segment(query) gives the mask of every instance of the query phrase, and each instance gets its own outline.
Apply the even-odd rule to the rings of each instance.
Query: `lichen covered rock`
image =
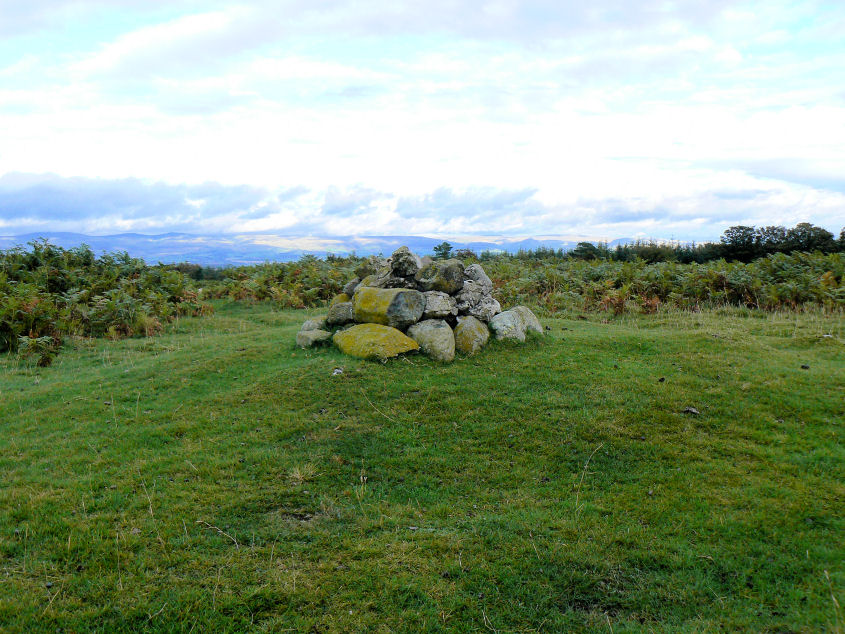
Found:
[[[310,330],[301,330],[296,336],[296,343],[299,348],[310,348],[317,344],[325,342],[332,338],[332,333],[321,329],[314,329]]]
[[[540,334],[544,334],[542,326],[539,320],[531,310],[525,306],[519,305],[509,310],[519,313],[523,320],[526,331],[532,331]]]
[[[355,270],[355,275],[362,280],[367,277],[386,267],[387,263],[386,259],[376,256],[371,256],[357,266]]]
[[[437,361],[450,362],[454,360],[455,352],[455,339],[453,331],[446,322],[440,319],[430,319],[413,324],[408,330],[408,336],[418,343],[421,351]]]
[[[425,296],[417,290],[396,288],[384,289],[372,287],[359,287],[353,299],[353,306],[354,320],[359,323],[371,323],[387,325],[396,328],[403,329],[419,321],[425,309],[426,303]]]
[[[397,249],[391,256],[389,260],[390,268],[394,276],[401,277],[412,277],[422,268],[422,264],[420,258],[410,251],[408,247],[403,246]]]
[[[353,302],[340,302],[330,306],[326,321],[327,326],[340,326],[354,321]]]
[[[542,334],[543,331],[539,321],[532,311],[526,307],[522,306],[518,306],[509,310],[499,313],[490,320],[489,325],[498,340],[511,340],[524,342],[526,337],[526,331],[534,331]]]
[[[351,356],[366,359],[384,359],[420,349],[418,343],[400,331],[392,327],[379,324],[365,323],[367,324],[358,324],[334,334],[333,341],[338,348],[344,353]]]
[[[501,307],[498,301],[491,296],[487,295],[482,297],[480,301],[467,309],[467,314],[481,320],[481,321],[488,322],[497,314],[501,312]]]
[[[475,353],[483,347],[489,341],[489,331],[487,326],[483,322],[472,316],[458,317],[458,323],[454,330],[455,344],[456,350],[462,354],[471,355]]]
[[[420,289],[424,291],[440,291],[451,295],[461,289],[464,283],[464,270],[463,265],[459,260],[451,259],[440,261],[434,261],[420,270],[414,277]]]
[[[355,277],[347,283],[343,288],[343,293],[347,295],[350,299],[353,296],[354,292],[361,281],[359,277]]]
[[[457,302],[453,297],[445,293],[438,291],[429,291],[424,293],[426,304],[422,319],[442,319],[451,315],[453,316],[458,314]]]
[[[327,317],[324,315],[313,318],[305,321],[301,327],[300,332],[308,331],[313,330],[324,330],[326,327],[326,321]]]
[[[465,268],[464,275],[466,279],[476,282],[482,289],[485,294],[490,294],[493,289],[493,284],[479,263],[475,263]]]
[[[342,303],[350,302],[352,297],[344,292],[334,296],[330,303],[330,306],[334,306],[335,304]]]

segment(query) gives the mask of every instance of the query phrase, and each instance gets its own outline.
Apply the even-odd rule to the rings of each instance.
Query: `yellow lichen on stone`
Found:
[[[402,293],[406,289],[384,289],[372,287],[358,288],[354,296],[353,305],[355,321],[361,323],[388,324],[388,309],[397,294]]]
[[[383,359],[419,349],[419,344],[395,328],[378,324],[367,323],[356,325],[336,333],[333,338],[335,344],[344,354],[365,359]]]
[[[335,304],[347,302],[352,301],[349,295],[345,293],[340,293],[333,298],[330,303],[330,307],[335,305]]]

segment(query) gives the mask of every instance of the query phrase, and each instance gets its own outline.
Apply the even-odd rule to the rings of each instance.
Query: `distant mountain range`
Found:
[[[305,255],[324,257],[328,254],[341,256],[353,253],[360,255],[390,254],[400,246],[407,246],[416,253],[424,255],[433,253],[433,247],[447,240],[455,249],[471,249],[477,253],[486,251],[515,253],[521,249],[535,249],[539,247],[568,250],[573,248],[581,241],[592,241],[587,238],[554,236],[519,238],[500,236],[475,236],[456,238],[436,238],[417,236],[355,236],[333,237],[291,236],[267,233],[252,233],[225,235],[197,235],[181,233],[150,235],[132,233],[98,236],[59,232],[41,232],[10,236],[0,236],[0,250],[43,238],[55,245],[70,248],[86,243],[95,253],[124,251],[149,263],[171,263],[188,262],[205,266],[240,265],[258,264],[268,261],[293,261]],[[610,247],[630,241],[624,238],[609,242]]]

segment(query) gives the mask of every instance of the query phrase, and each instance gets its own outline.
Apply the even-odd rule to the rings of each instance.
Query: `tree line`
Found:
[[[792,228],[777,226],[758,227],[739,225],[730,227],[722,235],[719,242],[691,243],[669,243],[652,240],[640,240],[611,247],[605,242],[581,242],[572,250],[541,248],[518,251],[514,256],[521,259],[537,259],[564,258],[584,260],[607,260],[625,262],[641,260],[650,263],[662,262],[703,263],[722,259],[746,263],[777,253],[788,254],[796,252],[819,252],[827,254],[845,252],[845,227],[840,233],[838,239],[831,232],[810,223],[800,223]],[[482,260],[495,259],[499,254],[492,252],[482,252],[478,257]],[[439,253],[446,251],[441,247]]]

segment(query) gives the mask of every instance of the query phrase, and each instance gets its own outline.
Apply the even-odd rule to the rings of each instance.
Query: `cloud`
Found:
[[[32,0],[26,3],[0,0],[5,35],[0,44],[0,173],[55,173],[23,188],[2,187],[2,227],[72,225],[89,231],[182,229],[267,230],[309,233],[556,233],[574,231],[680,233],[719,235],[719,225],[741,219],[809,217],[820,223],[840,224],[845,170],[845,108],[839,76],[845,63],[845,44],[831,25],[845,24],[845,7],[772,0],[763,12],[750,0],[623,1],[527,0],[354,2],[350,0],[208,0]]]
[[[536,236],[587,235],[609,239],[642,235],[656,238],[715,239],[728,226],[737,224],[770,225],[814,221],[837,232],[845,222],[845,195],[777,181],[748,178],[738,181],[743,187],[663,196],[616,198],[582,198],[568,202],[542,202],[534,189],[471,188],[462,190],[440,188],[414,197],[362,187],[332,187],[317,191],[299,185],[273,189],[205,183],[197,185],[174,185],[130,179],[108,180],[58,177],[54,175],[10,174],[0,178],[0,233],[15,234],[47,230],[96,234],[126,232],[158,233],[180,231],[196,234],[229,234],[248,232],[293,236],[405,235],[451,236],[474,235]],[[829,221],[819,223],[816,216],[821,209]]]
[[[149,182],[138,179],[107,179],[64,178],[54,175],[8,174],[0,178],[0,225],[8,232],[32,231],[45,228],[98,233],[111,230],[133,231],[186,230],[201,232],[213,230],[230,232],[252,220],[265,218],[284,212],[285,208],[307,192],[306,188],[296,187],[273,192],[255,186],[226,186],[216,183],[204,183],[197,185],[172,185],[161,182]]]

